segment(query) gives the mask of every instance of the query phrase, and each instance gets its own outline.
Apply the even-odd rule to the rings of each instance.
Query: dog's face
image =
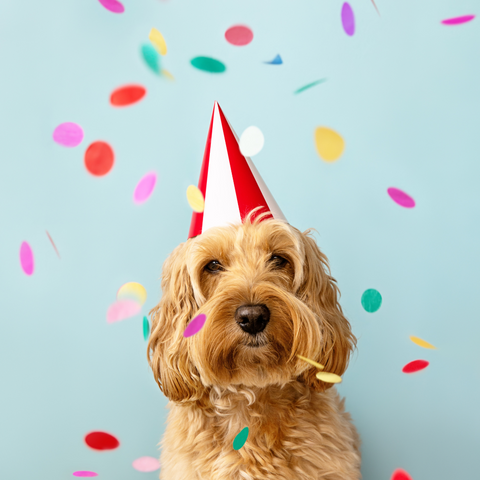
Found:
[[[331,386],[316,379],[317,370],[296,357],[302,355],[325,365],[325,371],[341,375],[345,371],[355,340],[338,303],[338,291],[334,280],[330,277],[325,256],[320,251],[312,238],[283,222],[269,219],[262,222],[256,221],[228,227],[213,228],[177,247],[164,264],[162,279],[163,298],[152,312],[152,332],[149,343],[149,358],[156,380],[166,396],[175,401],[200,399],[210,386],[244,385],[262,387],[273,384],[281,385],[296,380],[306,383],[316,390],[323,390]],[[200,313],[206,314],[207,320],[202,330],[192,337],[184,338],[183,333],[190,320]]]

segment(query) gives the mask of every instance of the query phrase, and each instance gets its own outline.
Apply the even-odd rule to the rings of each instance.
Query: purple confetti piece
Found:
[[[187,338],[194,335],[200,331],[204,325],[207,318],[205,314],[200,314],[194,318],[188,325],[183,334],[185,338]]]
[[[355,32],[355,20],[353,11],[349,3],[345,2],[342,7],[341,15],[342,23],[345,33],[350,36],[353,36]]]

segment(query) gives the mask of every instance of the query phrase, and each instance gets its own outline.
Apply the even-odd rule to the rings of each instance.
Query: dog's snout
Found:
[[[243,305],[237,308],[235,315],[235,320],[244,331],[250,334],[257,334],[264,330],[270,319],[270,312],[266,305],[262,304],[258,305]]]

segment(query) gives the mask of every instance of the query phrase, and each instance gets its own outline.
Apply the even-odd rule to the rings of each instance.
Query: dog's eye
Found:
[[[210,262],[203,268],[208,272],[212,273],[216,273],[221,271],[224,271],[224,269],[220,262],[218,260],[214,260]]]
[[[273,256],[269,259],[269,263],[273,266],[273,268],[279,269],[284,267],[287,265],[288,261],[284,258],[278,255],[271,255]]]

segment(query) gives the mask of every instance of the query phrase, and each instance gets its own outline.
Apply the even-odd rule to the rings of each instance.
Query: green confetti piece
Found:
[[[361,299],[361,303],[363,307],[367,312],[372,313],[377,311],[380,307],[382,303],[382,296],[377,290],[373,289],[367,289],[362,295]]]
[[[141,48],[141,51],[143,58],[147,65],[154,73],[159,74],[161,73],[160,62],[160,58],[158,53],[152,45],[148,44],[144,44]]]
[[[233,442],[233,446],[234,450],[238,450],[242,448],[244,445],[248,437],[249,431],[248,427],[245,427],[245,428],[241,430],[241,432],[237,434]]]
[[[212,73],[221,73],[226,70],[226,66],[220,61],[210,57],[205,57],[199,56],[201,57],[196,57],[191,60],[192,66],[200,70]]]
[[[318,80],[308,84],[298,89],[293,93],[296,94],[297,94],[302,92],[319,84],[324,83],[327,79],[328,78],[325,78]]]
[[[149,322],[147,317],[145,315],[143,318],[143,335],[145,340],[147,340],[149,335],[149,330],[150,330],[149,326]]]

